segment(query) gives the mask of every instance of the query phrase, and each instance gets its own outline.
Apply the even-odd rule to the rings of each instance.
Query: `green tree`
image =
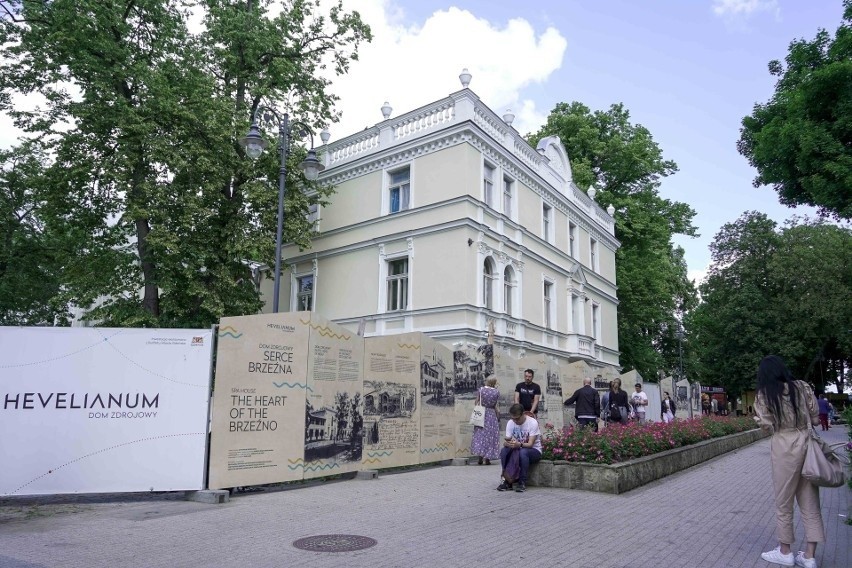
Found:
[[[54,302],[60,290],[61,276],[64,267],[64,234],[45,221],[43,189],[47,182],[45,174],[45,156],[39,144],[30,142],[9,150],[0,150],[0,325],[50,325],[67,321],[68,307]]]
[[[763,213],[748,212],[734,222],[723,226],[711,246],[713,262],[707,279],[701,287],[701,303],[689,316],[698,365],[697,374],[703,384],[722,384],[734,395],[753,388],[757,364],[766,354],[777,354],[783,357],[796,377],[810,382],[821,392],[828,383],[834,383],[842,393],[852,354],[852,338],[849,333],[852,322],[852,269],[848,261],[852,243],[852,231],[820,220],[793,220],[781,229]]]
[[[777,290],[775,305],[779,313],[777,317],[777,353],[783,356],[798,377],[808,381],[821,391],[829,384],[834,384],[839,392],[843,392],[846,385],[846,374],[852,362],[852,265],[849,261],[852,250],[852,230],[818,220],[806,220],[790,222],[780,233],[778,251],[770,261],[770,271]]]
[[[645,377],[656,377],[658,369],[666,368],[670,372],[677,368],[678,346],[675,334],[680,316],[696,302],[694,286],[688,279],[682,251],[671,242],[674,234],[696,235],[691,221],[695,213],[688,205],[662,198],[658,191],[661,179],[678,171],[676,164],[663,158],[662,151],[645,127],[630,122],[629,112],[620,104],[613,105],[606,111],[593,111],[579,102],[557,104],[542,129],[530,137],[533,145],[546,136],[555,135],[560,138],[570,158],[574,182],[583,189],[593,184],[599,189],[595,200],[604,207],[612,205],[616,208],[615,233],[622,245],[616,253],[616,279],[619,287],[618,332],[621,364],[625,370],[636,369]]]
[[[339,4],[321,14],[317,0],[292,0],[281,3],[279,15],[269,15],[270,2],[221,0],[127,0],[123,2],[72,0],[0,2],[9,17],[3,23],[0,108],[10,113],[31,136],[44,138],[51,156],[47,201],[55,217],[74,227],[75,246],[62,285],[60,301],[91,309],[89,318],[107,325],[208,326],[222,316],[256,312],[262,304],[246,260],[273,264],[278,168],[276,151],[270,152],[255,164],[248,161],[236,141],[245,133],[251,116],[262,104],[287,110],[316,127],[334,120],[334,96],[326,92],[328,81],[319,75],[326,63],[337,73],[344,73],[359,44],[371,35],[356,13],[344,13]],[[310,187],[308,192],[289,191],[285,238],[302,246],[310,244],[311,228],[305,217],[309,201],[326,200],[330,188]],[[27,113],[11,106],[11,94],[39,93],[47,99],[43,107]],[[203,12],[204,31],[191,34],[186,25],[191,5]],[[297,167],[288,168],[290,188],[308,187]],[[295,167],[302,153],[295,148],[290,160]]]
[[[758,171],[754,186],[772,185],[782,204],[793,206],[805,204],[818,207],[822,212],[846,219],[852,218],[852,0],[844,0],[844,18],[833,39],[826,30],[820,30],[813,41],[795,40],[790,45],[785,65],[776,60],[769,62],[769,72],[778,78],[773,97],[766,104],[756,104],[752,114],[743,119],[737,149]]]
[[[734,222],[726,224],[720,229],[710,247],[712,262],[706,281],[700,286],[701,302],[687,320],[692,331],[698,367],[697,377],[702,384],[722,385],[734,396],[752,387],[758,362],[763,356],[773,352],[773,335],[776,325],[772,299],[774,295],[769,265],[772,255],[778,246],[777,224],[764,214],[750,211]]]

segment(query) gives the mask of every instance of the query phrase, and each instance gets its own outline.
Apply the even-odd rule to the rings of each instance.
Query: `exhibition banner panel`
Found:
[[[203,488],[212,344],[211,330],[86,328],[44,328],[0,327],[0,456],[4,457],[0,473],[0,495],[196,490]]]
[[[367,468],[386,468],[420,464],[420,413],[418,399],[420,384],[420,341],[422,337],[419,333],[372,337],[365,339],[365,356],[363,389],[364,403],[364,446],[361,463]]]
[[[520,369],[521,378],[523,373],[519,361],[506,353],[499,350],[495,350],[493,355],[494,365],[494,373],[497,379],[497,387],[500,393],[498,405],[498,409],[500,413],[500,430],[501,434],[500,439],[502,440],[502,432],[505,432],[505,427],[508,420],[508,413],[509,409],[514,402],[515,387],[522,379],[518,379]]]
[[[493,345],[485,344],[475,347],[453,351],[454,365],[454,401],[456,420],[456,442],[455,457],[465,457],[471,455],[470,451],[473,431],[473,426],[468,423],[474,407],[478,390],[484,384],[485,378],[494,372]]]
[[[533,381],[538,384],[541,390],[541,397],[538,406],[537,418],[541,429],[543,430],[545,424],[550,420],[547,403],[548,399],[547,385],[549,364],[551,364],[549,357],[540,353],[535,357],[526,361],[531,362],[528,366],[535,371]]]
[[[307,397],[305,412],[304,456],[303,469],[305,479],[325,476],[358,470],[361,466],[363,442],[363,380],[364,340],[356,334],[315,314],[310,312],[310,339],[308,352]]]
[[[560,383],[564,397],[563,401],[574,394],[575,391],[583,386],[583,379],[588,376],[593,378],[593,385],[598,391],[600,395],[607,391],[594,382],[594,378],[591,374],[591,368],[583,361],[576,361],[560,367]],[[564,407],[563,416],[563,425],[568,425],[575,424],[576,416],[575,417],[576,404],[569,407]]]
[[[420,419],[421,423],[420,456],[421,463],[426,463],[451,459],[455,454],[455,415],[453,383],[453,352],[436,341],[422,334],[419,339],[420,347]]]
[[[211,440],[209,464],[209,488],[215,489],[298,480],[303,478],[306,423],[305,417],[311,312],[289,312],[224,318],[220,319],[212,411]]]
[[[566,423],[564,413],[564,407],[563,402],[571,393],[564,395],[562,388],[560,367],[557,360],[550,359],[548,363],[545,382],[540,386],[544,392],[545,400],[544,409],[546,414],[540,421],[543,434],[546,426],[551,425],[555,431],[561,431],[563,427]]]

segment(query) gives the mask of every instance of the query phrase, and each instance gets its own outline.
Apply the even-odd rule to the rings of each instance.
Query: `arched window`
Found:
[[[503,299],[504,306],[503,306],[505,314],[512,316],[513,314],[513,300],[515,284],[514,272],[511,266],[507,266],[504,271],[503,280]]]
[[[485,308],[489,309],[493,309],[493,291],[494,269],[494,264],[492,258],[486,258],[484,262],[483,273],[483,299]]]

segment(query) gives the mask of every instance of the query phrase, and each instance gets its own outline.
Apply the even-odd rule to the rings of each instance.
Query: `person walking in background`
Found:
[[[576,403],[575,416],[580,426],[583,427],[593,425],[595,431],[598,431],[597,418],[601,411],[600,397],[596,389],[591,386],[591,378],[587,377],[583,379],[583,387],[575,391],[572,396],[564,401],[564,406],[569,406]]]
[[[498,404],[500,393],[496,387],[497,377],[491,374],[486,380],[484,386],[479,389],[478,394],[479,404],[485,407],[484,427],[475,426],[471,444],[471,454],[479,456],[478,465],[483,465],[483,459],[485,464],[490,466],[492,458],[496,460],[499,456],[499,411]]]
[[[817,403],[812,390],[806,383],[794,379],[780,357],[771,355],[762,359],[758,367],[755,406],[756,415],[755,419],[761,428],[772,432],[770,444],[770,461],[776,508],[778,547],[761,555],[764,560],[784,566],[801,566],[805,568],[818,568],[814,556],[817,544],[826,541],[820,507],[819,489],[800,475],[805,458],[811,426],[820,423]],[[795,557],[790,547],[795,541],[793,523],[794,500],[798,503],[807,543],[805,551],[799,551]]]
[[[835,409],[832,403],[829,400],[828,405],[828,426],[830,430],[832,424],[833,424],[835,417]]]
[[[642,389],[642,385],[639,383],[634,384],[635,391],[631,398],[631,404],[636,417],[640,424],[644,424],[646,420],[646,410],[648,403],[648,398]]]
[[[664,396],[661,402],[661,411],[662,419],[664,423],[669,423],[674,421],[676,410],[676,406],[675,402],[671,399],[668,392],[664,392]]]
[[[621,389],[621,380],[617,378],[610,383],[610,389],[608,393],[608,401],[609,421],[623,424],[627,424],[628,414],[628,397],[626,391]],[[613,407],[618,408],[618,413],[611,412]]]
[[[822,431],[827,431],[829,428],[828,416],[829,414],[829,405],[828,401],[823,394],[820,394],[817,402],[818,406],[818,416]]]
[[[534,417],[538,411],[538,405],[541,398],[541,390],[539,385],[533,381],[534,375],[534,370],[527,368],[524,372],[524,380],[516,385],[514,397],[514,404],[521,404],[526,412],[530,413],[529,415]]]

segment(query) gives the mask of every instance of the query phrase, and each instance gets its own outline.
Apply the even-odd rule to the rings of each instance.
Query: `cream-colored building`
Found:
[[[557,137],[545,138],[533,149],[512,126],[513,115],[498,116],[465,86],[446,98],[394,118],[387,103],[381,108],[385,119],[377,125],[319,148],[326,167],[319,180],[336,187],[330,204],[317,210],[318,235],[309,251],[285,246],[282,259],[291,266],[281,279],[281,311],[308,309],[367,336],[422,331],[449,346],[483,343],[493,325],[495,347],[517,358],[550,354],[561,362],[582,360],[609,376],[618,368],[617,313],[614,219],[573,183],[569,158]],[[271,279],[260,284],[267,299],[271,296]]]

